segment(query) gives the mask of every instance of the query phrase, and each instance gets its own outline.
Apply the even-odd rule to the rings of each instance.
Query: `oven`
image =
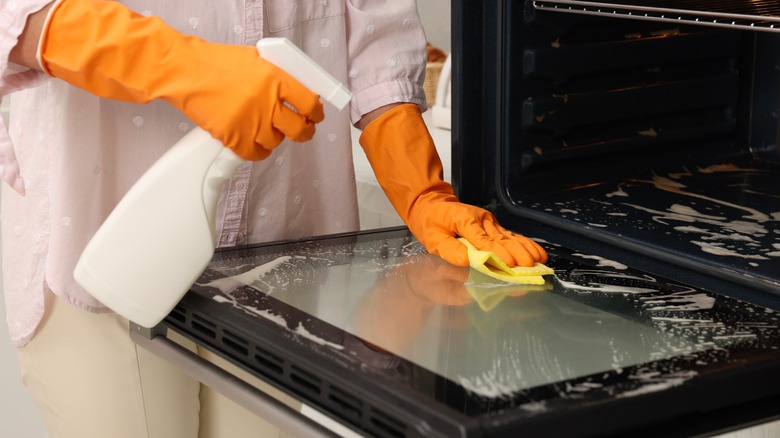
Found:
[[[382,437],[651,436],[708,436],[780,419],[780,157],[778,153],[780,88],[780,3],[767,1],[615,1],[452,0],[452,180],[461,200],[493,210],[505,227],[538,240],[548,251],[555,274],[538,286],[505,285],[427,254],[404,226],[219,250],[197,283],[159,327],[132,330],[136,342],[180,364],[200,378],[301,437],[328,433],[251,389],[172,344],[165,334],[174,330],[305,403],[307,407],[361,435]]]

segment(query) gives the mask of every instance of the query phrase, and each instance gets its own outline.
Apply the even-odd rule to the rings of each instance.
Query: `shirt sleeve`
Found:
[[[353,124],[360,120],[363,115],[383,105],[400,102],[416,103],[424,111],[427,107],[423,86],[426,64],[426,37],[418,14],[415,0],[395,0],[389,1],[367,0],[347,0],[346,10],[349,86],[353,94],[350,117]]]
[[[16,46],[19,37],[24,29],[28,16],[49,4],[53,0],[4,0],[0,6],[0,96],[4,96],[12,92],[35,85],[48,77],[42,72],[22,67],[9,62],[9,55],[12,48]]]

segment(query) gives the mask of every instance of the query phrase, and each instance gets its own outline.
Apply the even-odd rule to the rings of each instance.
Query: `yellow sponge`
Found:
[[[504,263],[500,258],[493,253],[488,251],[481,251],[477,249],[467,240],[461,237],[458,240],[468,248],[469,263],[471,267],[484,274],[499,280],[511,283],[541,285],[546,282],[542,276],[554,274],[552,269],[541,263],[536,263],[530,267],[524,267],[518,266],[511,268]]]
[[[544,284],[527,284],[507,283],[488,276],[474,269],[471,269],[468,279],[464,286],[469,294],[478,304],[483,311],[489,312],[508,296],[522,296],[531,292],[553,290],[553,285],[549,282],[544,282]]]

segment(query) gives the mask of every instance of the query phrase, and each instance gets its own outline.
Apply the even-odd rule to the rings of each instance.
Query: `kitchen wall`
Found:
[[[451,30],[450,0],[418,0],[418,11],[425,28],[427,38],[430,43],[446,52],[450,51],[451,47],[450,28]]]

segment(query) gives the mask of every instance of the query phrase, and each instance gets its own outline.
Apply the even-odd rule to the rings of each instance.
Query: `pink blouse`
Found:
[[[44,311],[44,296],[47,288],[85,310],[98,313],[109,311],[76,284],[71,273],[85,245],[122,196],[157,158],[195,125],[165,101],[139,105],[101,99],[61,81],[8,63],[8,54],[22,31],[27,15],[44,7],[51,0],[5,0],[0,7],[0,95],[11,100],[11,115],[8,129],[0,123],[0,176],[4,181],[2,196],[2,256],[7,318],[13,343],[19,347],[31,339]],[[350,126],[372,109],[394,102],[413,102],[426,109],[422,86],[425,69],[425,38],[414,0],[266,0],[190,1],[126,0],[128,7],[142,14],[159,16],[183,33],[194,34],[213,42],[251,45],[264,36],[286,36],[349,87],[354,94],[349,109],[340,112],[326,103],[326,120],[317,126],[316,138],[304,144],[289,143],[279,146],[267,160],[242,166],[226,187],[219,205],[218,245],[225,246],[350,231],[359,229],[354,173],[351,152]]]

